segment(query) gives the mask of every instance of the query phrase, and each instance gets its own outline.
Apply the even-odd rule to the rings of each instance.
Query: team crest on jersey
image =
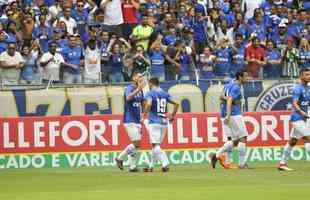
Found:
[[[265,111],[284,110],[290,110],[292,106],[291,102],[292,98],[292,93],[294,85],[294,83],[292,82],[287,82],[285,83],[280,83],[272,86],[266,90],[259,96],[255,106],[255,111]]]

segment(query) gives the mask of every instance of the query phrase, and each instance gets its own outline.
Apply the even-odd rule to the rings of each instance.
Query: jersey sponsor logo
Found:
[[[287,110],[292,108],[292,103],[291,105],[292,97],[292,93],[294,85],[294,83],[292,82],[288,82],[284,83],[280,83],[272,86],[266,90],[259,96],[254,110],[257,111],[266,111],[283,110]]]

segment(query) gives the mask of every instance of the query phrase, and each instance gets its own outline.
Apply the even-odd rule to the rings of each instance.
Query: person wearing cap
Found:
[[[16,43],[9,43],[7,49],[7,50],[0,54],[0,71],[2,84],[7,85],[14,85],[18,84],[20,77],[20,70],[24,65],[24,60],[21,54],[17,51],[16,52],[17,47]]]
[[[252,44],[246,48],[245,52],[247,64],[246,67],[246,69],[249,75],[254,78],[262,78],[262,75],[263,67],[266,63],[266,53],[263,47],[261,47],[259,38],[255,37],[253,37],[252,40]]]
[[[39,60],[39,63],[43,70],[42,71],[42,82],[46,84],[50,81],[51,81],[54,83],[59,83],[61,82],[60,77],[60,69],[63,64],[65,61],[63,57],[60,53],[57,52],[58,45],[57,42],[52,42],[49,44],[49,48],[48,52],[44,53]]]

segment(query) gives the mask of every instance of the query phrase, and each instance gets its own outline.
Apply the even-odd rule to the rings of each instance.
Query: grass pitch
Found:
[[[292,172],[279,172],[275,167],[277,163],[257,163],[250,165],[256,168],[252,170],[228,170],[218,169],[212,172],[209,165],[171,166],[171,172],[163,174],[158,170],[153,173],[129,173],[125,171],[122,172],[115,168],[85,168],[63,169],[38,169],[12,170],[0,171],[0,200],[113,200],[201,200],[206,200],[210,199],[219,200],[310,200],[310,162],[302,161],[291,161],[289,166],[297,170]]]

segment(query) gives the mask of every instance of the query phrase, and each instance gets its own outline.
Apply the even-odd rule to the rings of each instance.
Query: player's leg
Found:
[[[126,124],[124,125],[127,133],[132,143],[126,146],[125,148],[119,155],[116,159],[117,164],[120,169],[123,170],[123,160],[125,156],[128,156],[129,165],[129,169],[131,172],[135,172],[137,171],[136,162],[137,156],[137,152],[140,147],[141,135],[141,128],[138,124],[130,123],[131,124]]]
[[[300,120],[292,123],[293,127],[291,132],[290,139],[283,149],[281,160],[279,163],[278,168],[280,170],[286,171],[290,171],[293,170],[289,168],[287,164],[288,161],[290,157],[291,152],[294,146],[297,144],[298,140],[299,139],[303,137],[305,132],[306,132],[306,125],[304,121]]]
[[[248,166],[246,162],[246,156],[247,148],[246,146],[247,136],[245,136],[241,138],[238,140],[237,151],[238,149],[239,161],[239,168],[241,169],[248,168]]]
[[[293,148],[297,143],[298,139],[296,138],[290,138],[290,139],[284,147],[283,150],[281,159],[279,163],[278,168],[280,170],[287,171],[291,171],[293,170],[289,168],[287,164],[288,161],[290,157],[291,152]]]
[[[227,169],[228,167],[228,165],[226,163],[226,159],[224,155],[224,154],[229,152],[232,151],[233,146],[232,133],[231,129],[228,125],[223,123],[223,119],[222,122],[223,137],[226,137],[226,140],[222,147],[219,148],[215,154],[214,153],[210,154],[210,158],[211,166],[214,170],[215,169],[217,161],[219,161],[222,166]]]
[[[306,153],[306,160],[310,160],[310,136],[308,136],[304,138],[304,142],[305,140],[304,145]]]
[[[150,138],[150,142],[152,145],[152,151],[151,160],[149,163],[149,169],[144,169],[144,171],[152,171],[154,166],[154,162],[159,161],[161,162],[163,171],[164,171],[167,169],[168,169],[169,162],[167,157],[165,153],[161,148],[160,145],[162,141],[165,129],[160,125],[158,124],[150,124],[149,126]]]
[[[248,133],[245,125],[244,120],[242,115],[238,115],[236,116],[232,116],[232,134],[236,140],[234,140],[234,142],[237,146],[238,153],[239,159],[239,167],[240,169],[249,168],[246,162],[246,158],[247,148],[246,146]]]

